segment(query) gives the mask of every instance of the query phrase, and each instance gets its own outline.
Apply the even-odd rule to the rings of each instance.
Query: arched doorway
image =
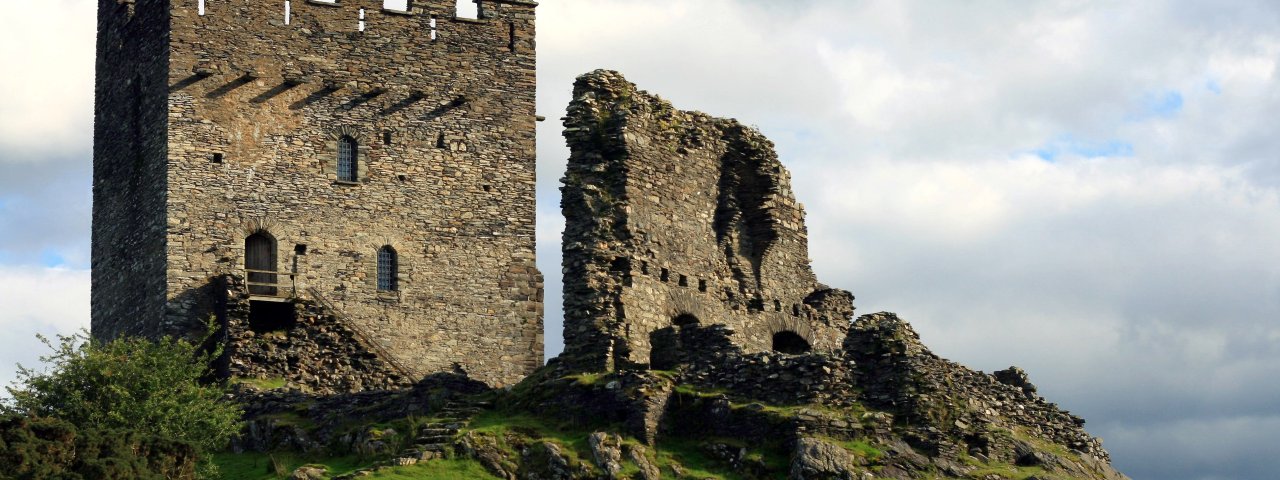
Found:
[[[781,331],[773,334],[772,345],[772,349],[776,352],[787,354],[804,354],[811,352],[811,347],[807,340],[795,332],[789,331]]]
[[[245,239],[245,260],[246,278],[250,295],[278,296],[279,291],[278,287],[276,241],[270,234],[264,231],[258,231]]]

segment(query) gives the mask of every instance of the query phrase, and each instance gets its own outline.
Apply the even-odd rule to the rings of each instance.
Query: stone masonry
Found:
[[[210,280],[225,275],[246,276],[246,239],[259,234],[269,239],[276,288],[259,301],[311,301],[328,305],[395,360],[418,374],[461,370],[492,385],[514,384],[542,362],[542,278],[535,266],[535,3],[524,0],[481,0],[478,19],[456,18],[454,2],[414,0],[406,11],[387,9],[377,0],[99,0],[95,120],[92,327],[95,337],[189,335],[214,314],[221,292]],[[394,251],[394,288],[378,288],[379,250]],[[340,177],[337,166],[345,146],[353,146],[354,179]]]
[[[747,351],[839,351],[853,315],[853,295],[818,283],[810,267],[803,209],[791,193],[789,175],[778,160],[771,142],[757,131],[738,122],[675,109],[668,102],[638,89],[617,73],[600,70],[578,77],[564,123],[571,154],[562,189],[562,209],[566,219],[564,242],[565,364],[577,369],[598,370],[670,364],[667,355],[678,355],[678,329],[694,324],[730,326],[733,342]]]

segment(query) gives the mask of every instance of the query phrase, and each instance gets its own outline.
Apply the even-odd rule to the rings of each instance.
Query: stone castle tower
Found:
[[[189,335],[210,318],[250,327],[248,335],[287,334],[301,312],[322,308],[327,318],[354,332],[387,361],[416,374],[463,370],[474,378],[496,385],[512,384],[542,364],[542,278],[535,266],[535,2],[523,0],[479,0],[478,19],[457,18],[452,0],[380,1],[376,0],[98,0],[94,167],[92,330],[95,337]]]

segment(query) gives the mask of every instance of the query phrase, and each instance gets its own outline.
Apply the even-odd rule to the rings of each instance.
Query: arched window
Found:
[[[264,231],[258,231],[245,239],[245,267],[247,274],[247,283],[250,295],[266,295],[273,296],[278,294],[277,277],[277,264],[276,241],[270,234]]]
[[[773,335],[773,350],[780,353],[791,354],[803,354],[811,351],[810,343],[797,333],[790,331],[781,331]]]
[[[357,163],[358,147],[357,141],[353,138],[349,136],[344,136],[339,140],[338,147],[337,172],[337,177],[339,181],[353,182],[357,181],[357,175],[358,167]]]
[[[398,289],[396,277],[397,275],[397,255],[394,249],[390,246],[384,246],[378,250],[377,261],[378,261],[377,270],[377,289],[380,291],[394,291]]]

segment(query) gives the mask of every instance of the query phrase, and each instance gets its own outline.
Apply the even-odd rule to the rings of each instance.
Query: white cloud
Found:
[[[34,338],[37,333],[52,337],[57,334],[70,334],[89,326],[89,270],[12,267],[0,265],[0,315],[0,384],[8,386],[15,378],[17,362],[30,368],[39,367],[38,357],[51,352]]]
[[[35,162],[48,155],[86,151],[92,140],[92,114],[96,23],[94,2],[70,0],[41,1],[35,9],[31,4],[15,1],[0,2],[0,18],[8,19],[0,46],[0,59],[5,65],[5,73],[0,77],[0,121],[0,164]]]

